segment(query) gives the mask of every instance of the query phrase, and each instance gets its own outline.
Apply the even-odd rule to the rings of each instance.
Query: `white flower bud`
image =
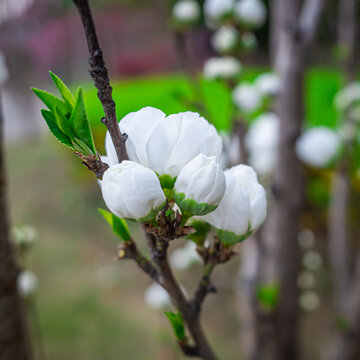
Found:
[[[251,125],[246,136],[246,145],[249,155],[249,164],[254,167],[258,174],[265,176],[271,174],[275,168],[277,158],[279,138],[280,124],[279,119],[275,113],[266,113],[259,116]]]
[[[263,73],[256,78],[255,83],[255,84],[263,95],[275,96],[279,94],[281,90],[281,80],[278,74],[274,73]]]
[[[0,89],[6,83],[9,77],[9,72],[7,67],[5,58],[2,52],[0,50]]]
[[[180,270],[184,270],[190,267],[195,264],[200,264],[202,260],[196,250],[196,246],[194,242],[190,241],[188,241],[184,247],[180,248],[177,249],[172,252],[170,256],[170,262],[172,266],[176,269]]]
[[[257,176],[255,172],[250,166],[244,165],[238,165],[226,171],[225,170],[226,184],[226,190],[222,200],[216,210],[203,217],[203,219],[218,229],[233,233],[236,235],[246,235],[249,230],[254,230],[262,224],[266,216],[266,194],[264,189],[258,182]]]
[[[146,290],[144,295],[144,299],[147,305],[153,308],[161,310],[162,309],[170,307],[171,304],[169,295],[168,294],[161,286],[155,283],[155,284],[150,285]]]
[[[262,26],[265,22],[267,13],[266,8],[263,2],[259,0],[239,0],[235,6],[234,10],[235,16],[239,19],[241,23],[249,27],[253,28],[257,28]]]
[[[207,18],[211,21],[217,20],[221,20],[221,18],[232,12],[235,2],[235,0],[205,0],[204,7],[204,13]]]
[[[255,50],[258,46],[258,42],[256,36],[251,32],[246,32],[242,34],[240,39],[241,45],[245,50],[249,50],[250,51]]]
[[[223,25],[225,26],[220,27],[213,35],[211,39],[211,43],[213,47],[217,52],[221,54],[229,52],[235,49],[238,43],[238,39],[239,35],[237,30],[234,26],[228,25]]]
[[[173,8],[172,13],[173,18],[182,23],[194,23],[198,21],[200,17],[200,7],[197,1],[191,0],[181,0],[176,2]]]
[[[319,126],[310,129],[304,132],[298,140],[296,144],[296,152],[299,158],[307,165],[322,168],[326,167],[335,158],[339,151],[341,144],[338,134],[333,130],[327,127]]]
[[[17,284],[18,290],[21,296],[26,297],[32,294],[36,289],[38,285],[38,280],[36,275],[32,272],[28,270],[22,270],[18,276],[17,280]]]
[[[126,148],[128,153],[129,159],[152,169],[161,175],[167,174],[173,177],[177,176],[182,168],[191,160],[199,154],[203,153],[207,156],[220,156],[222,149],[222,140],[216,131],[215,127],[197,113],[187,112],[171,115],[167,117],[158,109],[147,107],[138,111],[127,115],[120,122],[120,128],[122,132],[127,134]],[[117,156],[109,134],[107,134],[106,141],[106,147],[107,155],[113,158]]]
[[[345,87],[346,88],[340,90],[335,97],[334,102],[334,103],[338,110],[343,111],[347,110],[350,107],[356,103],[360,102],[360,83],[358,82],[354,82],[349,84]]]
[[[204,65],[203,72],[205,79],[229,79],[236,78],[240,74],[242,70],[242,66],[240,62],[236,58],[229,56],[222,57],[214,57],[207,60]]]
[[[249,83],[242,83],[235,88],[232,95],[234,103],[243,111],[246,113],[252,112],[258,109],[261,104],[262,98],[261,94],[257,87]]]
[[[188,213],[190,215],[204,215],[209,212],[214,210],[220,202],[224,194],[226,185],[225,180],[225,176],[218,163],[216,157],[207,157],[203,154],[200,154],[189,162],[180,172],[175,183],[174,189],[175,189],[174,197],[177,204],[180,208],[182,212]]]
[[[121,218],[141,219],[146,217],[151,214],[154,209],[155,213],[165,202],[165,196],[161,187],[160,182],[156,174],[151,170],[133,161],[123,161],[122,163],[112,166],[104,172],[101,188],[104,200],[111,212]]]

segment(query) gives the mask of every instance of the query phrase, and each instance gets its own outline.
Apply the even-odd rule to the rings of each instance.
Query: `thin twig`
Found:
[[[112,95],[112,89],[109,78],[108,73],[99,44],[95,28],[91,11],[89,5],[88,0],[73,0],[79,12],[84,29],[89,51],[89,55],[90,73],[94,81],[96,87],[98,91],[97,95],[103,106],[105,117],[102,121],[106,126],[111,136],[117,155],[119,162],[128,159],[125,143],[126,139],[121,133],[118,124],[116,116],[115,105]]]

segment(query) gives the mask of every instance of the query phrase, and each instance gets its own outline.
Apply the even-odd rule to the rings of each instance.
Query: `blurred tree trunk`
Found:
[[[304,115],[304,74],[308,52],[313,41],[325,1],[321,0],[273,0],[271,4],[271,14],[272,28],[271,43],[275,48],[271,51],[275,69],[282,79],[282,91],[278,98],[277,111],[280,121],[280,136],[277,165],[273,182],[273,202],[269,204],[269,216],[260,233],[257,234],[253,244],[246,245],[250,251],[245,251],[242,274],[240,280],[244,289],[245,301],[239,302],[246,312],[244,346],[249,358],[259,360],[293,360],[297,358],[298,297],[297,280],[299,261],[299,253],[297,241],[303,198],[302,167],[295,153],[294,146],[302,128]],[[257,294],[260,289],[275,292],[280,289],[272,307],[266,307],[260,303]]]
[[[8,216],[6,197],[6,176],[4,155],[3,122],[1,107],[0,104],[0,360],[27,360],[32,359],[32,354],[29,339],[30,339],[27,326],[24,306],[17,290],[17,278],[19,270],[10,241],[9,233]]]

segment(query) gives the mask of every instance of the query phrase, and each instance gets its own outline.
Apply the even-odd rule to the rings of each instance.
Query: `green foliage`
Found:
[[[86,114],[83,97],[81,89],[78,90],[76,100],[70,91],[58,76],[50,72],[50,75],[55,85],[58,89],[63,99],[61,99],[43,90],[33,88],[34,93],[42,100],[49,110],[42,110],[41,112],[51,132],[59,142],[66,146],[81,152],[85,155],[97,155],[90,124]]]
[[[227,246],[230,246],[240,242],[242,242],[248,238],[252,233],[252,230],[250,230],[250,225],[249,228],[248,232],[242,235],[238,235],[233,232],[226,231],[224,230],[216,229],[216,234],[222,243]]]
[[[137,222],[144,223],[151,223],[149,224],[155,223],[156,217],[156,216],[162,208],[163,209],[166,204],[166,199],[159,207],[150,211],[148,215],[142,218],[137,219]]]
[[[127,224],[125,220],[118,217],[111,213],[106,210],[102,209],[99,208],[98,210],[103,217],[106,221],[112,228],[114,233],[115,234],[120,237],[123,241],[130,241],[131,237],[129,229]]]
[[[174,200],[181,210],[181,211],[183,215],[184,213],[185,217],[197,216],[202,216],[207,214],[213,211],[217,208],[217,205],[211,205],[204,203],[199,203],[197,202],[193,199],[185,199],[185,194],[183,193],[177,193],[174,189]]]
[[[208,233],[211,229],[211,225],[207,223],[202,221],[199,221],[195,220],[197,221],[192,221],[191,225],[193,226],[196,231],[196,232],[187,236],[187,239],[189,239],[200,245],[203,245],[206,239]]]
[[[346,332],[350,329],[349,321],[344,316],[340,316],[340,315],[336,317],[335,322],[336,327],[341,331]]]
[[[278,284],[270,284],[266,285],[258,286],[258,287],[256,291],[257,298],[259,303],[266,308],[273,310],[274,310],[277,305],[279,300],[279,296],[280,288]]]
[[[183,319],[181,313],[165,312],[165,314],[169,320],[173,328],[174,333],[177,339],[180,341],[184,339],[185,339],[185,329]]]

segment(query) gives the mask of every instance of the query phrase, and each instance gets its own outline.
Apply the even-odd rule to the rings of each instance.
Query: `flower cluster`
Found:
[[[122,132],[128,135],[126,144],[129,160],[117,164],[116,151],[108,133],[106,137],[106,145],[107,155],[103,158],[111,166],[104,173],[101,185],[104,200],[111,212],[120,217],[156,225],[156,216],[166,203],[171,210],[177,204],[184,220],[196,216],[212,225],[219,231],[223,231],[222,237],[235,236],[240,242],[263,222],[266,214],[266,196],[263,188],[258,182],[254,170],[248,166],[240,165],[223,172],[219,164],[219,159],[222,152],[222,140],[213,126],[197,113],[187,112],[167,116],[155,108],[148,107],[128,115],[120,121],[119,126]]]

